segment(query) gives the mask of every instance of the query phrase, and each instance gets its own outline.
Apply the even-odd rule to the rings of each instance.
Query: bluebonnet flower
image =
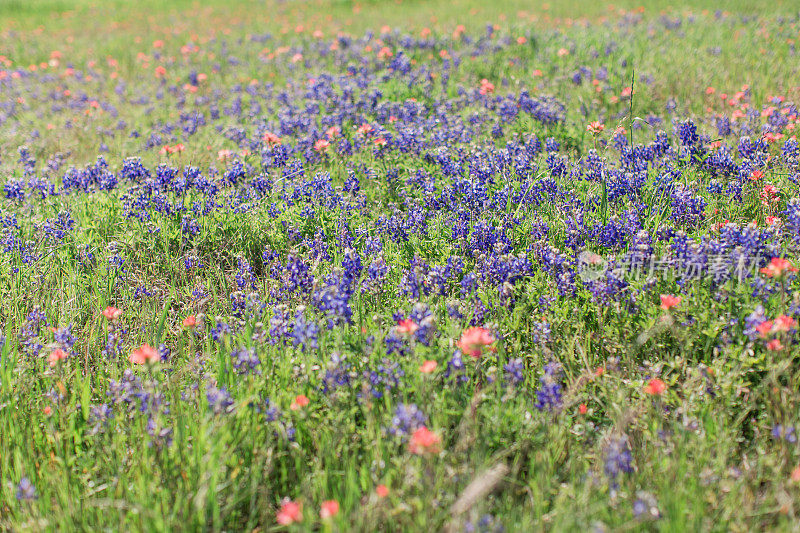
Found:
[[[103,356],[107,358],[116,357],[120,357],[122,354],[122,340],[127,330],[121,328],[118,322],[114,321],[108,324],[106,342],[101,352]]]
[[[678,126],[678,136],[681,143],[685,146],[690,147],[695,145],[699,140],[695,123],[691,120],[687,120]]]
[[[279,305],[273,308],[273,315],[269,321],[269,334],[271,338],[271,343],[275,344],[276,343],[285,341],[289,336],[291,324],[289,309],[284,305]]]
[[[196,287],[193,288],[192,293],[192,297],[195,302],[199,301],[209,296],[206,291],[205,287],[202,283],[198,283]]]
[[[427,417],[415,404],[399,404],[395,410],[392,419],[392,424],[388,431],[390,434],[405,437],[409,436],[417,429],[426,425]]]
[[[460,283],[461,287],[461,296],[468,296],[472,294],[476,291],[478,286],[477,281],[477,277],[474,273],[470,272],[465,274]]]
[[[61,349],[72,354],[72,348],[76,341],[76,339],[71,332],[72,326],[71,324],[64,327],[56,329],[54,332],[54,339]]]
[[[54,241],[62,241],[74,228],[76,223],[69,212],[64,211],[58,214],[57,218],[53,219],[48,218],[43,224],[41,228],[47,239]]]
[[[792,198],[787,202],[786,209],[783,214],[787,228],[791,233],[792,239],[796,242],[800,242],[800,198]]]
[[[20,157],[18,162],[22,164],[23,168],[27,171],[34,171],[36,164],[36,159],[31,155],[29,146],[21,146],[17,148]]]
[[[715,122],[716,126],[718,135],[722,137],[726,137],[732,134],[731,119],[726,115],[721,115],[716,118]]]
[[[757,328],[763,323],[767,321],[767,318],[763,306],[759,305],[745,318],[744,325],[744,333],[751,341],[756,339],[759,335]]]
[[[366,275],[362,281],[361,288],[361,292],[376,292],[382,289],[388,273],[389,271],[389,267],[381,253],[370,264],[367,268]]]
[[[266,305],[261,299],[260,295],[257,291],[253,291],[245,293],[241,291],[235,291],[229,295],[231,306],[231,315],[242,320],[259,320],[261,317]]]
[[[541,347],[545,346],[551,340],[551,328],[549,323],[544,320],[533,323],[532,338],[533,343]]]
[[[111,380],[107,394],[113,405],[121,405],[126,406],[129,413],[140,413],[154,415],[168,408],[168,403],[162,392],[155,389],[153,383],[145,383],[130,369],[126,369],[119,381]]]
[[[328,327],[331,328],[336,324],[343,323],[350,323],[352,319],[352,310],[350,306],[350,301],[353,291],[352,287],[346,282],[347,278],[344,277],[340,271],[329,276],[326,280],[324,286],[314,292],[313,297],[314,302],[317,308],[328,316]]]
[[[433,315],[428,305],[421,303],[416,303],[413,308],[408,318],[414,322],[417,326],[414,336],[416,340],[426,346],[429,346],[437,332],[435,320]],[[396,317],[398,323],[401,317]]]
[[[141,158],[135,157],[130,157],[123,160],[122,168],[120,171],[120,178],[132,182],[137,183],[151,176],[150,171],[142,165]]]
[[[173,431],[171,427],[165,427],[161,425],[159,420],[154,417],[149,417],[146,426],[146,431],[151,438],[151,442],[147,442],[149,447],[154,445],[158,448],[162,448],[171,446],[173,440],[172,437]]]
[[[503,533],[505,530],[504,526],[496,518],[489,514],[484,514],[475,524],[471,519],[464,524],[464,533]]]
[[[535,405],[538,410],[554,411],[560,408],[562,399],[562,388],[560,383],[561,371],[561,364],[551,361],[545,365],[543,374],[540,378],[540,386],[536,393],[537,398]]]
[[[113,270],[116,276],[121,276],[125,271],[125,259],[118,254],[115,253],[108,257],[108,262],[109,268]]]
[[[310,265],[301,258],[291,253],[287,259],[284,271],[285,273],[283,277],[284,283],[284,287],[287,293],[302,292],[306,293],[310,292],[315,279],[310,273]]]
[[[682,186],[676,186],[672,192],[671,211],[670,218],[677,224],[690,228],[696,225],[704,218],[704,214],[706,203],[705,199],[699,196],[693,196],[692,192]]]
[[[230,413],[233,409],[234,402],[229,393],[223,388],[218,388],[212,385],[208,385],[206,392],[206,396],[209,408],[215,415],[226,414]]]
[[[24,201],[26,196],[25,189],[25,184],[24,180],[17,178],[13,178],[8,180],[4,186],[5,199],[14,200],[20,203]]]
[[[334,353],[331,357],[328,365],[322,378],[322,389],[323,393],[330,393],[341,387],[349,386],[353,377],[351,370],[351,366],[346,359],[338,354]]]
[[[789,139],[786,140],[781,150],[788,166],[795,168],[797,167],[800,160],[800,143],[795,139]]]
[[[396,328],[392,328],[388,334],[384,339],[384,341],[386,348],[386,355],[390,356],[396,352],[399,356],[405,356],[408,352],[407,342],[405,338],[397,333]]]
[[[205,266],[199,257],[196,254],[192,253],[186,256],[184,260],[184,266],[187,271],[190,271],[194,269],[200,270]]]
[[[447,379],[452,379],[459,383],[463,383],[469,380],[469,378],[466,374],[466,366],[463,361],[461,352],[457,349],[449,360],[448,360],[446,369],[443,376]]]
[[[258,367],[261,362],[256,353],[254,348],[242,348],[232,351],[231,356],[234,368],[239,374],[248,374],[252,373],[259,374]]]
[[[213,340],[219,343],[222,343],[225,337],[231,334],[231,330],[230,326],[226,323],[218,320],[214,328],[212,328],[210,332]]]
[[[361,259],[357,252],[354,249],[350,248],[344,251],[344,257],[342,262],[343,276],[342,282],[351,288],[353,287],[359,278],[362,270],[362,264]]]
[[[151,297],[155,295],[144,286],[139,286],[135,288],[133,298],[137,300],[147,297]]]
[[[134,404],[139,397],[144,394],[143,386],[140,378],[135,375],[130,369],[126,369],[123,373],[122,377],[119,381],[111,380],[109,384],[109,389],[107,394],[111,399],[113,404]]]
[[[192,238],[198,234],[201,229],[199,223],[193,218],[185,214],[181,221],[181,231],[184,237],[188,240]]]
[[[771,433],[773,438],[777,440],[781,440],[782,439],[791,444],[796,444],[798,439],[794,426],[784,426],[780,424],[777,424],[773,426]]]
[[[256,289],[255,280],[255,276],[249,261],[243,257],[237,257],[237,263],[238,269],[235,277],[237,286],[241,289],[248,288],[255,290]]]
[[[524,381],[524,377],[523,372],[525,367],[521,357],[512,359],[503,367],[505,372],[506,378],[510,384],[516,385]]]
[[[316,323],[306,320],[304,310],[301,308],[296,311],[294,323],[291,326],[291,330],[288,335],[292,338],[294,346],[301,346],[304,352],[307,348],[314,349],[318,349],[318,340],[319,328]]]
[[[391,362],[385,359],[377,366],[375,370],[365,371],[364,377],[371,394],[375,398],[382,398],[384,394],[398,388],[401,384],[400,380],[404,376],[404,372],[398,362]]]
[[[16,496],[17,500],[24,501],[29,501],[37,499],[38,497],[35,487],[28,477],[22,477],[19,482],[17,486],[16,492]]]
[[[108,424],[113,417],[114,416],[113,411],[107,404],[101,404],[97,405],[92,405],[87,423],[91,426],[88,433],[91,435],[99,434]]]
[[[36,357],[40,354],[44,346],[40,338],[41,329],[49,325],[46,316],[38,307],[34,307],[27,317],[25,322],[19,333],[20,343],[23,349],[29,356]]]
[[[266,421],[269,422],[274,422],[279,420],[281,415],[279,408],[272,403],[269,399],[265,399],[261,404],[253,406],[257,412],[263,414]]]
[[[604,450],[604,471],[614,485],[620,474],[625,474],[633,472],[632,460],[632,456],[627,437],[622,436],[610,438]]]
[[[462,319],[464,315],[463,314],[460,308],[460,302],[456,301],[449,301],[446,305],[448,316],[452,319]]]
[[[482,324],[486,321],[488,316],[491,311],[491,307],[485,305],[482,299],[476,296],[472,300],[470,306],[473,313],[468,325],[473,326],[478,326]]]
[[[352,193],[358,193],[360,189],[360,183],[353,169],[347,169],[348,177],[344,184],[344,191]]]
[[[167,345],[160,343],[157,349],[159,361],[168,361],[171,355],[171,351]]]
[[[255,411],[263,415],[266,422],[276,424],[278,428],[282,428],[283,434],[289,441],[293,441],[296,431],[295,429],[288,420],[283,420],[281,411],[269,399],[265,399],[259,404],[251,404]],[[275,430],[274,435],[279,437],[279,432]]]

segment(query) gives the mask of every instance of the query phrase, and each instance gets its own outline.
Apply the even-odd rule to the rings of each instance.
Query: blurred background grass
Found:
[[[655,0],[617,0],[613,2],[518,0],[381,0],[241,0],[233,3],[222,0],[141,0],[137,2],[121,0],[0,0],[0,54],[12,60],[5,68],[22,69],[48,61],[54,52],[60,53],[64,64],[80,68],[112,58],[118,65],[120,79],[136,83],[153,72],[143,70],[138,55],[152,53],[154,40],[164,40],[163,56],[170,64],[181,46],[191,42],[203,47],[211,41],[232,42],[269,33],[277,38],[264,43],[264,49],[307,43],[312,32],[320,31],[326,40],[341,32],[358,35],[388,26],[417,36],[424,27],[448,36],[460,24],[472,35],[483,33],[488,23],[514,38],[527,35],[529,47],[514,65],[470,65],[464,73],[529,86],[560,99],[570,110],[568,118],[583,124],[584,116],[575,114],[595,97],[591,90],[582,91],[568,81],[575,70],[595,62],[592,55],[612,45],[625,62],[626,76],[616,82],[620,91],[635,73],[637,80],[636,114],[663,114],[669,101],[675,112],[691,116],[706,114],[721,104],[704,93],[709,85],[731,94],[748,84],[757,103],[776,93],[795,100],[800,94],[800,65],[795,59],[800,4],[795,0],[749,0],[662,2]],[[271,66],[251,57],[245,59],[255,80],[275,76]],[[88,141],[71,149],[93,159],[96,145]],[[0,132],[0,146],[15,147],[16,140]],[[529,69],[543,68],[544,78],[531,79]],[[567,58],[556,55],[561,47],[571,50]],[[40,119],[31,115],[28,127],[34,128]],[[216,60],[209,60],[197,67],[209,69]]]
[[[103,2],[84,0],[4,0],[0,5],[0,20],[6,29],[29,29],[39,27],[65,29],[86,33],[90,29],[95,30],[113,21],[119,24],[135,24],[145,34],[148,30],[147,21],[157,26],[191,20],[200,28],[207,29],[222,21],[228,24],[253,29],[274,29],[285,25],[304,24],[322,30],[338,30],[359,31],[380,25],[400,25],[408,29],[426,26],[433,28],[462,24],[467,28],[484,25],[488,19],[500,24],[506,22],[528,22],[540,24],[560,23],[583,18],[592,19],[616,15],[623,11],[642,11],[648,15],[697,13],[704,11],[722,11],[748,16],[784,14],[798,14],[800,4],[794,0],[694,0],[690,2],[665,2],[657,0],[617,0],[613,2],[598,2],[583,0],[552,1],[508,0],[488,1],[480,0],[240,0],[233,2],[222,0],[138,0],[110,0]]]

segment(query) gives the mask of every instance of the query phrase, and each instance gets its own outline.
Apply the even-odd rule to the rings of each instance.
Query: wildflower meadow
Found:
[[[0,531],[598,531],[788,531],[800,529],[800,278],[800,109],[800,5],[790,0],[617,0],[605,2],[521,0],[171,0],[0,0]]]

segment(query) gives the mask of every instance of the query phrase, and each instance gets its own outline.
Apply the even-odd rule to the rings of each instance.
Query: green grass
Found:
[[[629,243],[602,245],[576,230],[639,219],[651,238],[670,225],[696,239],[716,239],[720,221],[763,226],[768,215],[787,219],[773,237],[795,264],[798,249],[785,210],[798,191],[793,164],[774,143],[758,166],[779,190],[777,204],[765,207],[757,184],[745,178],[741,200],[710,190],[711,180],[737,181],[682,156],[624,177],[643,179],[640,196],[614,197],[613,181],[576,180],[549,170],[547,153],[535,155],[529,176],[495,170],[486,192],[497,204],[466,201],[489,155],[532,136],[557,139],[572,163],[597,156],[616,169],[621,155],[609,140],[619,125],[641,145],[688,117],[714,136],[716,115],[732,111],[718,96],[749,85],[748,104],[759,111],[770,96],[800,97],[795,42],[799,38],[796,7],[791,1],[694,2],[671,6],[651,0],[628,2],[417,1],[161,2],[31,0],[0,2],[4,73],[59,58],[58,64],[2,86],[0,148],[2,243],[0,301],[0,530],[270,531],[278,528],[275,514],[285,496],[302,503],[304,520],[288,529],[326,531],[461,531],[488,516],[507,531],[640,530],[678,531],[793,530],[800,488],[790,477],[800,461],[797,444],[770,436],[773,425],[797,426],[800,375],[792,333],[781,333],[782,352],[745,336],[745,318],[763,304],[767,318],[798,314],[797,281],[767,281],[770,294],[749,283],[636,279],[609,300],[599,300],[583,281],[569,295],[540,259],[546,244],[571,259],[571,238],[606,257],[625,254]],[[449,105],[447,120],[482,125],[471,139],[431,140],[447,126],[440,116],[414,136],[429,143],[428,157],[365,146],[306,162],[304,176],[276,167],[261,171],[260,146],[239,157],[251,168],[236,186],[220,181],[232,162],[218,160],[219,150],[242,150],[235,129],[251,140],[277,128],[285,108],[280,92],[295,105],[324,73],[343,74],[349,65],[375,76],[352,96],[365,120],[399,136],[403,120],[390,122],[388,106],[415,98],[426,111]],[[167,188],[144,208],[133,204],[145,185],[124,180],[111,189],[40,195],[15,151],[26,144],[40,165],[36,175],[60,189],[66,169],[93,164],[103,144],[110,172],[120,173],[126,157],[140,157],[146,168],[197,166],[220,187],[218,207],[202,213],[207,193]],[[383,281],[351,297],[352,321],[329,325],[318,297],[328,278],[340,272],[351,248],[358,250],[365,269],[381,256],[389,268]],[[360,41],[368,28],[379,34],[382,25],[415,37],[428,27],[437,40],[432,47],[407,48],[410,59],[439,77],[409,80],[377,63],[378,38]],[[566,106],[564,122],[547,126],[521,113],[493,133],[497,111],[491,98],[524,92],[553,97]],[[437,453],[413,454],[405,437],[389,431],[398,404],[417,404],[442,442]],[[483,273],[471,295],[453,278],[444,294],[404,294],[414,264],[420,278],[457,256],[465,272]],[[319,326],[318,346],[302,348],[271,335],[274,304],[281,302]],[[459,339],[473,318],[499,338],[476,362],[464,354],[465,381],[444,377]],[[418,302],[428,306],[436,333],[428,345],[402,337],[403,353],[387,353],[386,338]],[[324,109],[333,96],[313,109],[296,107],[297,131],[282,135],[285,144],[320,139],[337,109]],[[563,367],[561,404],[554,411],[535,407],[545,365],[554,359]],[[681,221],[680,202],[657,184],[668,172],[706,205],[698,222]],[[499,464],[507,474],[461,514],[452,511],[472,481]],[[532,261],[532,270],[506,286],[491,281],[490,261],[511,262],[512,254]],[[50,367],[46,359],[59,344],[35,312],[55,328],[71,325],[75,342],[69,358]],[[451,36],[460,23],[476,39],[496,23],[496,36],[476,60],[460,54],[475,45]],[[315,282],[286,298],[290,259],[303,258]],[[632,471],[614,476],[607,471],[610,444],[628,443]],[[138,366],[128,357],[144,343],[170,349],[168,362]],[[436,158],[440,153],[484,155],[448,175]],[[353,35],[352,55],[325,54],[338,31]],[[495,85],[493,96],[457,107],[484,77]],[[254,349],[258,372],[236,368],[233,350]],[[588,66],[596,80],[600,64],[608,68],[603,82],[572,82],[575,71]],[[479,220],[505,237],[481,250]],[[60,239],[48,232],[64,211],[75,221]],[[212,124],[187,134],[185,115],[194,110]],[[321,502],[335,498],[342,510],[330,520],[318,518]],[[503,366],[520,358],[523,381],[511,386]],[[643,388],[655,375],[667,382],[664,396],[649,396]],[[232,404],[216,411],[210,397],[218,387],[229,391]],[[445,85],[440,50],[460,58]],[[329,189],[300,188],[319,172],[331,176]],[[661,294],[681,294],[682,303],[669,312],[659,308]],[[35,499],[16,496],[23,476],[35,484]],[[376,374],[390,384],[400,369],[399,384],[370,393]],[[598,143],[585,128],[594,119],[607,125]],[[185,88],[194,72],[208,75],[194,93]],[[351,142],[360,123],[350,118],[340,123]],[[336,98],[349,86],[345,75],[329,84]],[[109,305],[123,310],[113,325],[100,313]],[[67,163],[56,172],[43,167],[59,152]],[[343,192],[351,171],[360,181],[360,192]],[[184,152],[168,157],[157,149],[184,143]],[[365,107],[376,90],[387,109]],[[268,192],[253,193],[258,176],[272,185]],[[202,324],[192,332],[181,325],[190,314]],[[453,237],[465,216],[471,237]],[[660,12],[682,20],[680,28],[665,25]],[[198,224],[196,236],[185,232],[185,215]],[[425,360],[439,364],[431,375],[419,371]],[[25,198],[13,199],[13,186],[25,183]],[[97,417],[103,404],[114,412],[105,422]],[[311,400],[303,409],[292,405],[301,393]],[[368,248],[368,236],[381,240],[381,252]],[[662,255],[671,247],[667,239],[653,244]],[[336,388],[326,370],[349,383]],[[540,342],[542,323],[550,326],[549,340]],[[644,517],[633,512],[639,501],[648,505]],[[189,259],[201,260],[204,268],[186,268]],[[202,53],[180,52],[191,41]],[[633,102],[619,95],[633,84]],[[234,331],[211,334],[219,322]],[[658,117],[661,125],[630,126]],[[120,335],[105,354],[109,334]],[[66,75],[67,64],[85,77]],[[282,45],[291,51],[269,58]],[[161,138],[145,149],[152,132]]]

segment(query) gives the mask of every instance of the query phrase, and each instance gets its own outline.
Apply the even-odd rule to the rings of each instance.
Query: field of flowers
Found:
[[[793,530],[800,516],[800,346],[798,342],[800,242],[800,55],[800,14],[791,1],[696,1],[668,8],[663,2],[430,1],[256,0],[202,2],[9,0],[0,9],[0,530],[465,531]]]

